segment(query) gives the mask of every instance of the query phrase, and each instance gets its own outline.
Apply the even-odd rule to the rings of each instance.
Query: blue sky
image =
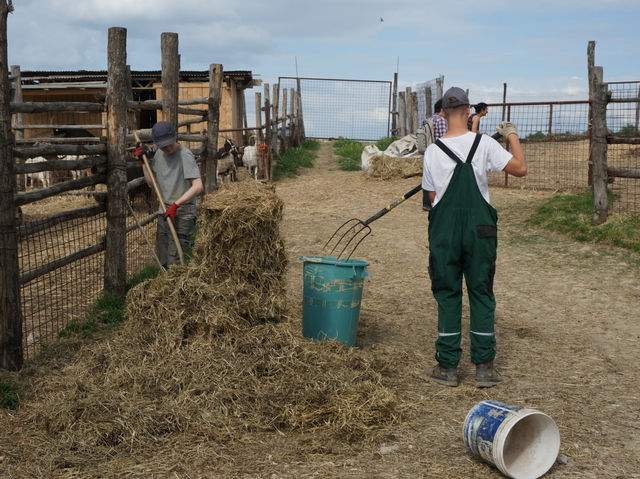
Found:
[[[8,18],[9,65],[20,65],[23,70],[55,70],[106,69],[107,30],[112,26],[127,27],[128,62],[134,70],[160,70],[160,33],[178,32],[182,69],[207,70],[210,63],[222,63],[226,70],[249,70],[269,84],[281,76],[296,76],[296,61],[299,76],[354,79],[391,80],[398,67],[400,88],[443,75],[445,87],[458,86],[470,89],[470,101],[501,101],[504,82],[508,84],[507,100],[517,101],[586,99],[587,95],[587,41],[596,40],[596,64],[604,67],[605,81],[640,80],[640,2],[615,0],[505,1],[500,0],[431,2],[423,0],[341,0],[318,1],[270,0],[173,0],[14,0],[15,11]]]

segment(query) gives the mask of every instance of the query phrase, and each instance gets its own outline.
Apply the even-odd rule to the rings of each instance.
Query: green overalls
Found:
[[[430,211],[428,231],[430,252],[429,263],[429,273],[432,284],[432,291],[438,304],[438,338],[436,342],[436,358],[443,368],[457,368],[461,352],[462,274],[465,278],[469,297],[470,313],[470,327],[471,361],[476,364],[491,361],[495,355],[494,317],[495,301],[493,290],[497,244],[497,212],[483,197],[478,187],[471,162],[482,135],[477,135],[467,158],[464,163],[439,140],[435,143],[457,164],[444,195]]]

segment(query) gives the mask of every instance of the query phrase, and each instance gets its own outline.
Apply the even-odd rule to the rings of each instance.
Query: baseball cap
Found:
[[[176,133],[173,127],[170,122],[164,121],[160,121],[155,124],[152,128],[152,138],[157,147],[160,148],[173,144],[176,140]]]
[[[468,97],[465,92],[461,88],[457,87],[450,87],[445,93],[442,99],[442,105],[444,109],[452,108],[464,105],[469,105],[469,101]]]

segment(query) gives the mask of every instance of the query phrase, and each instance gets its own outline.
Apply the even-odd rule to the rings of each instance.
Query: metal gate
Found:
[[[328,139],[341,137],[361,141],[373,141],[389,136],[392,87],[392,81],[332,79],[291,77],[278,77],[280,90],[299,87],[301,93],[302,113],[304,120],[305,135],[309,138]]]

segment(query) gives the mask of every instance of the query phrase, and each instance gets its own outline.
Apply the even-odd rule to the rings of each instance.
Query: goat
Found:
[[[258,160],[257,147],[254,145],[249,145],[244,148],[242,159],[243,164],[247,169],[252,176],[257,180],[258,172]]]
[[[230,181],[237,181],[237,166],[242,164],[242,156],[239,150],[231,139],[225,138],[224,146],[217,151],[217,169],[216,173],[217,177],[229,176]]]
[[[86,169],[82,169],[78,170],[71,170],[71,173],[73,180],[88,176],[88,170]],[[85,156],[81,155],[67,155],[60,158],[60,159],[69,161],[78,160],[85,158]]]
[[[51,179],[51,171],[40,171],[42,172],[29,173],[25,173],[24,178],[24,183],[25,191],[27,190],[28,180],[31,179],[31,184],[33,188],[36,178],[42,185],[44,189],[50,186],[52,182]],[[46,162],[46,158],[40,156],[40,157],[29,158],[24,162],[31,164],[35,163]]]

